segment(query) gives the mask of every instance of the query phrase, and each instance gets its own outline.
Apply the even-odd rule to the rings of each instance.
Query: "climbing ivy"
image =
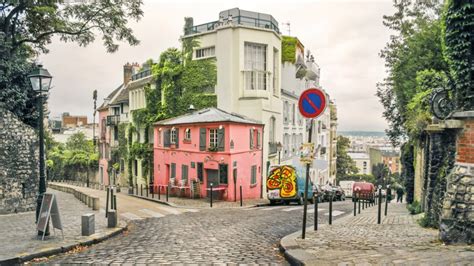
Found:
[[[473,84],[474,70],[474,1],[460,1],[446,0],[443,15],[443,30],[444,34],[443,43],[443,51],[449,66],[450,73],[453,79],[453,88],[455,95],[457,108],[461,110],[472,110],[474,107],[474,88]]]
[[[297,39],[294,37],[287,36],[283,36],[282,39],[282,45],[281,49],[282,53],[282,63],[286,62],[295,63],[296,57],[295,58],[296,53],[296,49]]]

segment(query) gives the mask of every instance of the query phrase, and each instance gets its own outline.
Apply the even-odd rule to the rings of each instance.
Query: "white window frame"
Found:
[[[278,74],[279,58],[278,53],[279,53],[278,49],[274,48],[273,51],[273,80],[273,93],[274,95],[278,95],[279,90],[278,77],[279,77]]]
[[[185,138],[183,139],[187,140],[191,140],[191,130],[190,128],[186,128],[185,131]]]
[[[172,130],[171,128],[170,137],[170,144],[176,144],[177,142],[177,134],[176,134],[178,129],[174,128]]]
[[[195,52],[195,59],[203,59],[208,58],[215,57],[215,46],[208,46],[210,47],[205,47],[196,49]]]
[[[209,146],[212,147],[217,147],[217,141],[218,129],[216,128],[212,128],[214,129],[209,129]]]
[[[267,90],[269,85],[268,79],[270,75],[267,69],[268,65],[267,50],[267,45],[263,44],[248,42],[244,42],[244,90]]]

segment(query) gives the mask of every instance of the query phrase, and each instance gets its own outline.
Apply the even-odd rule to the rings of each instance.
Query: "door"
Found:
[[[165,179],[165,184],[161,184],[163,185],[167,185],[169,184],[170,176],[170,165],[168,164],[166,164]]]
[[[208,169],[206,170],[207,174],[207,180],[206,185],[207,183],[207,188],[210,188],[210,185],[212,182],[214,189],[219,183],[218,177],[219,178],[218,174],[218,170],[214,170]],[[215,191],[213,191],[213,198],[217,198],[218,193]],[[207,195],[209,198],[210,194],[210,190],[208,190]]]

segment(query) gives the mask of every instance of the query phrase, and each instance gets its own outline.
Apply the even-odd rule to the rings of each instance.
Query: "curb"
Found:
[[[7,259],[0,261],[0,265],[19,265],[25,262],[32,260],[36,258],[47,257],[58,254],[67,252],[78,246],[90,246],[99,243],[116,236],[124,232],[128,228],[128,224],[118,228],[110,233],[94,238],[82,241],[72,244],[70,244],[56,248],[52,248],[47,250],[25,255]]]
[[[181,208],[204,209],[213,209],[209,207],[190,206],[186,206],[178,205],[168,202],[143,196],[132,194],[126,194],[126,195],[137,198],[150,201],[156,203],[165,205],[177,208]],[[240,206],[236,207],[229,207],[213,208],[216,209],[233,209],[252,208],[257,207],[268,206],[268,204],[263,204],[259,203],[259,204],[243,206],[241,208]]]

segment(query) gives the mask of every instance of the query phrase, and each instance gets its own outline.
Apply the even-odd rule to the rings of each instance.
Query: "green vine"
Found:
[[[295,63],[296,59],[296,51],[297,39],[294,37],[287,36],[283,36],[282,39],[282,45],[281,49],[282,53],[282,63],[286,62]]]

